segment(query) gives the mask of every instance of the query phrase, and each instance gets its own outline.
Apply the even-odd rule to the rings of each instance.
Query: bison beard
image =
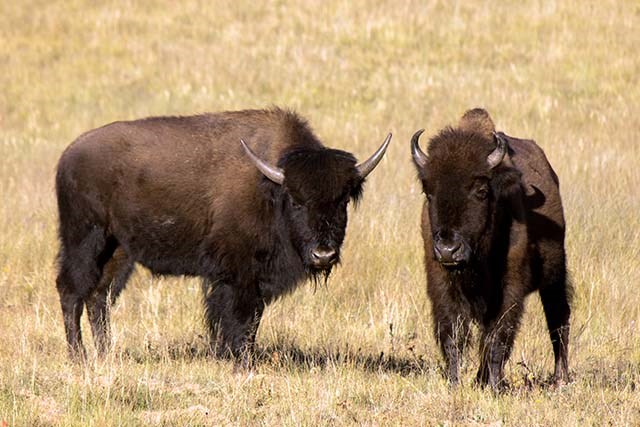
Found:
[[[555,358],[554,382],[568,381],[568,347],[571,287],[567,280],[564,243],[565,227],[557,177],[540,148],[533,141],[517,139],[495,132],[493,123],[487,112],[480,108],[466,112],[457,128],[446,128],[429,141],[428,156],[419,148],[418,139],[422,131],[417,131],[412,140],[412,155],[427,198],[423,207],[422,220],[428,295],[431,301],[435,332],[447,365],[447,373],[452,383],[457,383],[460,359],[469,336],[470,322],[476,322],[481,329],[480,360],[477,381],[498,388],[504,385],[503,367],[509,356],[521,318],[525,297],[534,290],[539,290],[547,321]]]
[[[340,259],[340,250],[346,231],[348,202],[360,198],[364,180],[380,161],[390,141],[391,134],[371,158],[358,165],[352,154],[322,146],[305,121],[293,113],[277,109],[240,111],[187,117],[161,117],[114,123],[81,135],[63,154],[58,165],[56,181],[60,226],[59,270],[57,281],[70,356],[85,357],[79,322],[85,305],[99,355],[110,347],[109,309],[125,286],[136,262],[156,274],[202,276],[206,319],[211,335],[211,347],[220,355],[245,355],[252,347],[264,308],[272,301],[296,288],[306,278],[327,278]]]

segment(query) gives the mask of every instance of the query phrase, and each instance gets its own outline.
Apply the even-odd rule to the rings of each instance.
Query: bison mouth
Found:
[[[461,270],[465,267],[466,263],[467,262],[461,261],[453,261],[445,262],[441,261],[440,264],[446,269],[452,271]]]

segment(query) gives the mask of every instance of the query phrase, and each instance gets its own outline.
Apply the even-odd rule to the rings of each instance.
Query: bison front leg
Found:
[[[509,245],[509,253],[504,276],[493,283],[495,291],[487,314],[483,322],[483,333],[481,339],[481,357],[477,380],[481,385],[489,385],[495,390],[502,389],[507,385],[504,379],[504,366],[510,355],[519,326],[523,311],[525,297],[530,286],[529,263],[526,253],[528,244],[526,231],[523,224],[516,221],[512,226]]]
[[[468,340],[470,331],[469,326],[469,321],[461,315],[454,317],[451,316],[444,307],[434,306],[434,313],[435,335],[436,340],[439,344],[446,363],[447,375],[450,382],[455,385],[459,382],[459,369],[465,346]]]
[[[504,366],[510,355],[518,328],[522,312],[522,304],[515,302],[504,306],[504,308],[495,319],[485,326],[481,340],[481,355],[480,366],[477,375],[477,381],[483,385],[488,385],[495,389],[500,389],[506,385],[503,372]]]
[[[436,332],[436,338],[439,342],[447,367],[447,376],[450,382],[455,385],[459,382],[459,370],[464,349],[469,331],[467,320],[459,319],[453,321],[447,321],[438,324]]]
[[[205,291],[205,310],[207,324],[211,335],[211,341],[212,349],[218,357],[225,357],[230,355],[235,358],[241,358],[245,364],[249,364],[257,331],[265,305],[257,290],[242,288],[219,282],[207,281],[202,285]]]

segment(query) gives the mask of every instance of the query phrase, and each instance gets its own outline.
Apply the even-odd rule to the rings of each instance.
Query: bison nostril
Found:
[[[453,244],[450,250],[451,254],[455,254],[461,247],[461,243],[459,242],[457,242]]]
[[[438,243],[437,245],[436,243],[434,246],[434,251],[436,254],[438,258],[440,258],[442,254],[441,253],[439,247]]]

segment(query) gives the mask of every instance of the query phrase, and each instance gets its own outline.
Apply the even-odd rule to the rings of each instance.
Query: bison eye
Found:
[[[488,189],[484,188],[479,188],[475,193],[476,197],[480,200],[483,200],[487,198],[488,196]]]
[[[297,201],[292,197],[290,197],[290,201],[292,209],[296,211],[299,211],[303,209],[304,208],[304,204]]]
[[[427,200],[431,202],[433,197],[434,196],[430,193],[426,193],[426,196]]]

